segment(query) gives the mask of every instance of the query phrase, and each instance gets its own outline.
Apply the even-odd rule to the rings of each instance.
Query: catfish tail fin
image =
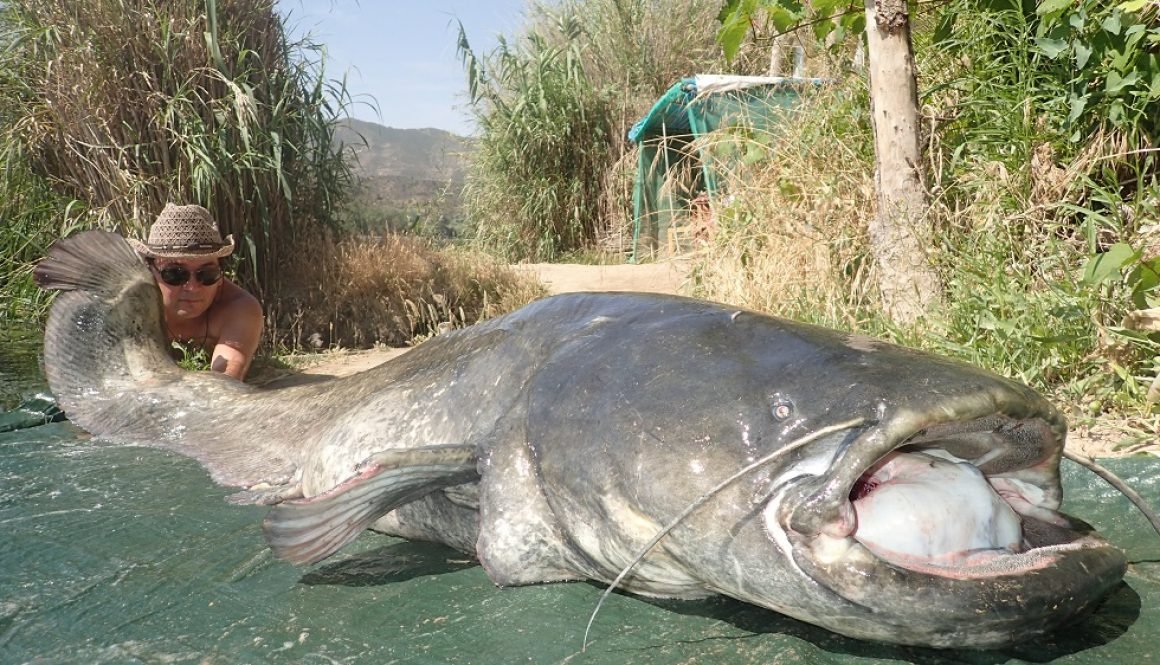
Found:
[[[297,468],[280,440],[264,435],[267,423],[260,413],[285,399],[284,395],[255,404],[255,388],[218,373],[184,371],[170,358],[164,333],[161,293],[145,264],[121,236],[105,231],[88,231],[56,242],[34,272],[36,282],[44,288],[63,291],[53,303],[46,328],[44,359],[49,384],[70,419],[94,435],[124,443],[163,448],[199,460],[219,484],[247,487],[259,483],[288,484]]]
[[[160,292],[143,261],[120,235],[104,231],[88,231],[57,241],[34,270],[34,279],[42,288],[63,291],[53,303],[46,328],[44,356],[45,370],[50,387],[71,419],[94,434],[112,434],[108,402],[127,387],[175,378],[181,373],[167,353],[163,330]]]

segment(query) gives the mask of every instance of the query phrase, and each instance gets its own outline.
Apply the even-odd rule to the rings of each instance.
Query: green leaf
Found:
[[[1041,52],[1049,58],[1054,60],[1058,58],[1060,54],[1067,50],[1068,46],[1067,42],[1060,39],[1042,38],[1035,38],[1035,42]]]
[[[728,21],[738,10],[739,0],[724,0],[716,18],[719,23],[724,23]]]
[[[1154,297],[1160,295],[1156,290],[1160,284],[1160,257],[1149,260],[1139,262],[1129,275],[1127,281],[1132,289],[1132,298],[1134,306],[1139,309],[1151,308]]]
[[[1092,53],[1092,49],[1086,44],[1082,42],[1076,41],[1073,45],[1073,51],[1075,56],[1076,66],[1079,69],[1083,69],[1087,63]]]
[[[978,327],[987,330],[991,330],[1009,333],[1016,333],[1016,327],[1014,323],[996,318],[992,313],[984,313],[978,323]]]
[[[850,4],[849,0],[814,0],[810,3],[815,13],[820,17],[829,17],[837,8],[846,6]]]
[[[1131,69],[1131,62],[1136,54],[1126,48],[1123,51],[1113,50],[1111,52],[1113,56],[1108,65],[1114,71],[1125,72]]]
[[[940,17],[933,36],[934,43],[939,44],[951,38],[958,13],[953,11],[947,11]]]
[[[1118,9],[1127,12],[1137,12],[1148,6],[1152,0],[1130,0],[1119,5]]]
[[[802,14],[791,10],[781,6],[775,6],[767,10],[770,19],[779,32],[783,33],[788,32],[796,28],[803,18]]]
[[[866,16],[865,12],[856,12],[842,17],[840,20],[848,31],[854,34],[864,34],[866,25]]]
[[[1125,51],[1135,52],[1138,48],[1139,43],[1146,35],[1144,24],[1136,23],[1123,32],[1126,38],[1125,45]]]
[[[1105,92],[1109,94],[1115,94],[1127,88],[1136,84],[1140,78],[1140,72],[1135,70],[1128,73],[1128,75],[1123,77],[1117,72],[1112,70],[1107,72],[1107,77],[1105,85]]]
[[[1093,255],[1085,266],[1083,280],[1086,284],[1095,285],[1118,279],[1123,267],[1139,258],[1139,254],[1130,246],[1125,243],[1116,243],[1105,252]]]
[[[1073,6],[1077,0],[1045,0],[1037,6],[1036,11],[1037,15],[1042,16],[1058,12]]]
[[[1087,338],[1075,333],[1061,333],[1052,335],[1029,335],[1029,338],[1041,343],[1048,344],[1067,344]]]
[[[1119,99],[1115,99],[1108,107],[1107,116],[1108,121],[1114,125],[1119,125],[1125,120],[1125,109],[1123,101]]]
[[[1082,116],[1086,108],[1090,95],[1080,95],[1073,93],[1070,99],[1070,112],[1068,118],[1068,123],[1073,123]]]
[[[1113,35],[1119,35],[1122,28],[1122,24],[1119,12],[1114,12],[1102,22],[1101,27],[1107,32]]]
[[[727,60],[731,62],[738,52],[750,26],[749,14],[745,10],[739,2],[726,17],[723,9],[723,18],[722,23],[717,35],[717,41],[722,47]]]
[[[820,42],[824,42],[828,35],[835,30],[836,24],[832,21],[825,20],[815,23],[813,28],[815,36]]]
[[[1152,290],[1160,286],[1160,256],[1146,261],[1140,261],[1133,272],[1130,281],[1136,289],[1143,290]]]
[[[1131,373],[1124,367],[1121,364],[1114,362],[1109,363],[1109,364],[1120,380],[1126,383],[1134,380]]]

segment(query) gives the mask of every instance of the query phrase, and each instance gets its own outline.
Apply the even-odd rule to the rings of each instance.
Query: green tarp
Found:
[[[793,105],[804,87],[814,87],[822,83],[822,79],[713,75],[699,75],[676,82],[629,131],[628,138],[639,146],[637,172],[634,182],[634,227],[633,260],[674,240],[669,235],[674,227],[688,220],[692,199],[704,192],[710,206],[721,193],[721,175],[731,162],[742,157],[745,148],[723,136],[711,142],[704,139],[713,132],[726,128],[767,134],[784,116],[785,109]]]
[[[1160,539],[1128,502],[1085,470],[1065,464],[1066,509],[1093,523],[1128,552],[1132,564],[1126,581],[1091,618],[1056,635],[999,652],[934,651],[854,641],[731,599],[667,603],[614,593],[596,620],[587,652],[579,652],[584,628],[602,588],[579,582],[499,590],[469,556],[440,546],[408,542],[368,533],[332,561],[301,570],[271,558],[259,531],[265,508],[226,504],[227,489],[215,486],[195,462],[155,450],[104,446],[89,440],[69,423],[57,423],[0,435],[0,662],[111,664],[368,663],[505,665],[510,663],[631,664],[860,664],[1145,663],[1160,656]],[[1108,463],[1155,505],[1160,503],[1160,462],[1149,458],[1114,460]]]
[[[61,411],[52,395],[45,393],[38,393],[28,397],[13,409],[6,411],[0,411],[0,432],[6,432],[38,426],[53,422],[58,422],[65,419],[65,414]]]

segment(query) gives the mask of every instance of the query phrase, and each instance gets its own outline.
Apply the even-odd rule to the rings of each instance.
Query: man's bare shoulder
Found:
[[[235,331],[253,329],[261,330],[263,318],[263,309],[259,301],[249,292],[228,280],[224,280],[216,303],[210,309],[211,318],[210,323],[211,332],[217,336],[227,327]]]
[[[223,280],[222,289],[216,304],[217,307],[232,314],[256,314],[261,317],[262,307],[256,297],[230,280]]]

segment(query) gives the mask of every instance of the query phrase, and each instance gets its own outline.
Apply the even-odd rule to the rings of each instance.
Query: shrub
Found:
[[[463,327],[517,308],[544,294],[540,285],[521,276],[497,260],[472,251],[455,248],[436,248],[426,239],[393,234],[335,239],[333,234],[322,234],[294,248],[290,256],[299,257],[279,303],[267,312],[267,320],[271,322],[266,335],[275,348],[330,347],[365,348],[377,343],[401,346],[448,328]]]

